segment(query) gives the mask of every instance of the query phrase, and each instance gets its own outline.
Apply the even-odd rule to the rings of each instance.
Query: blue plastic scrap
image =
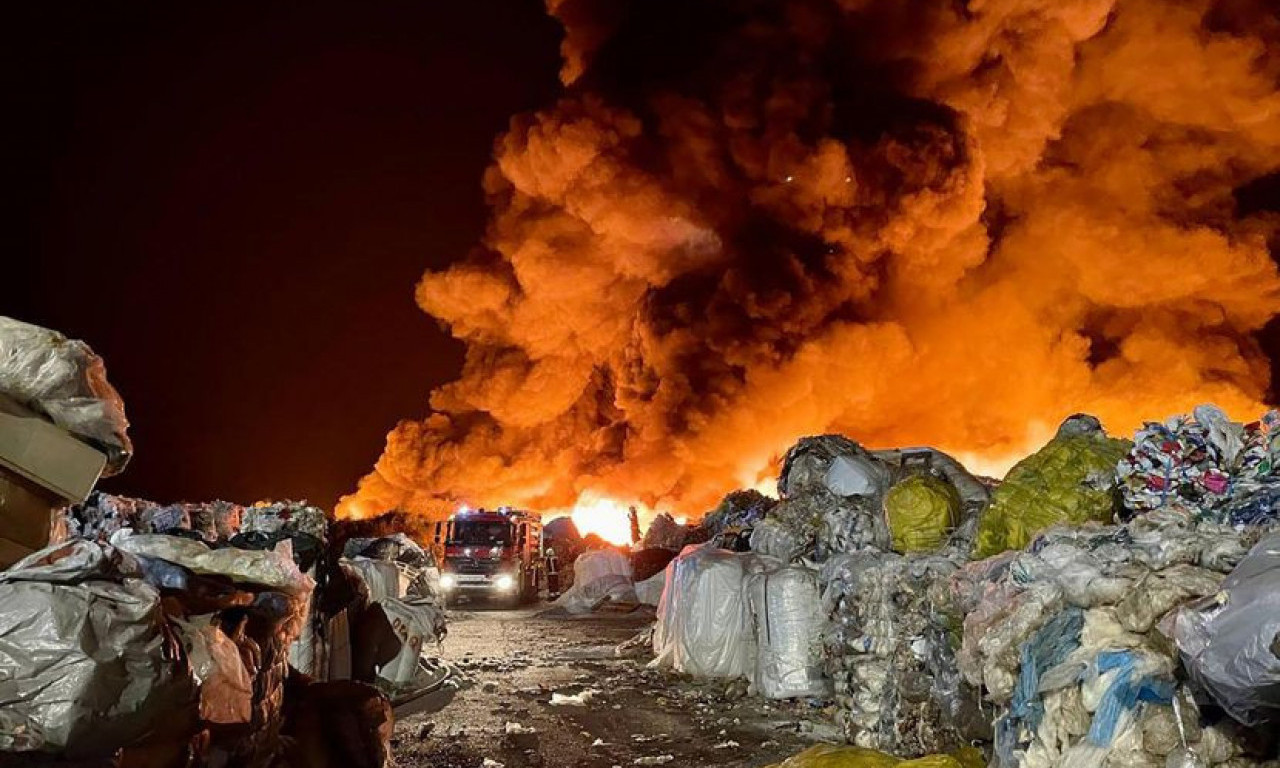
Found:
[[[1097,746],[1105,747],[1111,744],[1120,719],[1124,713],[1133,709],[1141,702],[1171,704],[1174,691],[1174,683],[1169,677],[1150,675],[1134,680],[1138,658],[1130,651],[1104,651],[1098,655],[1095,664],[1099,674],[1116,671],[1114,679],[1101,698],[1090,727],[1088,738],[1091,743]]]

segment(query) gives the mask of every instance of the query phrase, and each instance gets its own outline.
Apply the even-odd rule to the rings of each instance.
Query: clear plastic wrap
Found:
[[[777,699],[820,696],[828,692],[829,687],[822,671],[821,631],[826,620],[821,610],[817,573],[811,569],[796,565],[769,568],[746,576],[748,603],[754,619],[757,653],[753,682],[758,692],[766,698]]]

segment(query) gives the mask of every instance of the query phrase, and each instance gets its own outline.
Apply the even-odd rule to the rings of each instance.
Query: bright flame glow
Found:
[[[614,544],[627,545],[631,543],[631,529],[628,505],[587,491],[580,496],[571,513],[574,523],[581,535],[585,536],[593,533]]]
[[[688,520],[687,516],[679,516],[674,519],[676,523],[683,526],[687,524]]]

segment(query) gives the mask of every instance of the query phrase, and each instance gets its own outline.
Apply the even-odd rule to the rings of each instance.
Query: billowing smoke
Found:
[[[339,511],[356,517],[395,507],[424,512],[457,502],[570,506],[584,493],[698,514],[726,491],[763,480],[776,456],[801,435],[837,430],[871,446],[935,444],[992,471],[1032,447],[1068,412],[1091,411],[1117,432],[1209,400],[1244,418],[1263,408],[1270,366],[1253,335],[1280,309],[1280,281],[1269,251],[1277,233],[1277,214],[1240,205],[1241,192],[1280,170],[1280,22],[1264,0],[634,0],[548,0],[564,27],[564,98],[542,111],[514,118],[483,181],[494,212],[482,246],[446,271],[425,275],[418,302],[468,346],[462,377],[432,394],[430,416],[398,425],[376,467]]]

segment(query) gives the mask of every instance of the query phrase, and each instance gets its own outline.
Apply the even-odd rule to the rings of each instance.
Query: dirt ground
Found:
[[[652,624],[653,611],[581,617],[557,616],[544,604],[523,610],[453,610],[450,615],[449,634],[439,654],[462,671],[463,687],[451,704],[437,713],[407,716],[397,723],[392,745],[399,766],[406,768],[540,767],[545,768],[587,768],[640,765],[759,767],[774,764],[816,742],[836,736],[818,710],[803,702],[776,704],[745,696],[745,683],[695,681],[646,669],[647,654],[642,658],[619,658],[614,648]],[[573,695],[587,691],[584,702],[552,705],[553,694]]]

